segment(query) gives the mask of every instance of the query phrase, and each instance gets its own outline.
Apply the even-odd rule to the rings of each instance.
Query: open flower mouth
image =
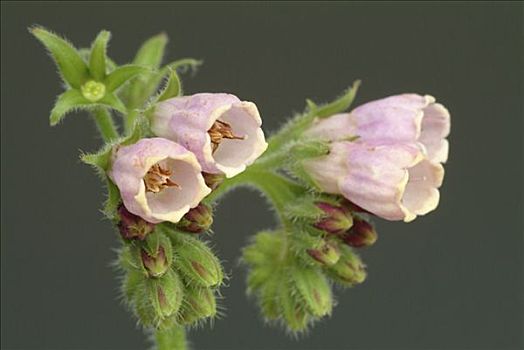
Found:
[[[152,166],[148,171],[144,177],[144,183],[147,192],[160,193],[163,189],[171,187],[180,188],[178,184],[171,180],[171,176],[173,175],[173,171],[164,165],[164,167],[158,163]]]
[[[211,140],[212,154],[216,151],[223,139],[238,140],[244,140],[246,136],[238,136],[234,134],[230,124],[220,120],[216,120],[212,126],[208,131]]]

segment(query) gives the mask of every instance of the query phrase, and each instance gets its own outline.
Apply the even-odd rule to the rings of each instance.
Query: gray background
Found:
[[[339,304],[331,318],[320,323],[307,335],[297,341],[263,323],[253,300],[245,298],[245,272],[237,263],[240,249],[252,234],[275,223],[273,217],[257,194],[242,190],[228,196],[217,212],[212,240],[233,277],[224,291],[226,316],[210,327],[192,331],[190,336],[197,349],[511,349],[523,348],[522,139],[523,96],[522,3],[370,3],[220,3],[2,3],[1,46],[2,219],[1,223],[2,347],[8,349],[138,349],[146,347],[145,339],[125,309],[118,302],[115,275],[110,267],[117,241],[110,226],[98,211],[103,197],[100,183],[91,170],[78,161],[79,150],[93,151],[101,144],[86,114],[71,115],[59,128],[48,127],[48,112],[61,87],[52,62],[25,28],[38,23],[66,36],[78,46],[87,46],[101,28],[113,31],[110,54],[119,63],[129,62],[139,44],[149,36],[165,30],[171,38],[167,59],[189,56],[205,59],[205,64],[195,77],[184,76],[186,93],[228,91],[259,104],[266,132],[274,130],[294,111],[302,111],[306,97],[321,102],[335,97],[356,78],[364,80],[356,104],[396,93],[407,92],[432,93],[452,111],[451,153],[439,209],[409,225],[378,221],[380,239],[375,247],[363,252],[370,278],[361,286],[337,293]]]

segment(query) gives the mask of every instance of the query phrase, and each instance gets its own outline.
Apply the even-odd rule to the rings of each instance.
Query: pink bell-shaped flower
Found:
[[[224,174],[228,177],[232,177],[245,170],[246,166],[251,164],[268,148],[261,126],[262,121],[255,103],[240,100],[234,95],[223,93],[200,93],[190,96],[176,97],[161,102],[156,106],[152,119],[152,130],[156,135],[177,142],[195,154],[205,173]]]
[[[178,144],[163,138],[140,139],[136,144],[118,148],[114,154],[109,176],[119,189],[124,204],[128,211],[141,217],[148,222],[155,223],[166,221],[176,223],[192,208],[197,206],[200,202],[211,190],[207,187],[201,174],[201,168],[194,154]]]

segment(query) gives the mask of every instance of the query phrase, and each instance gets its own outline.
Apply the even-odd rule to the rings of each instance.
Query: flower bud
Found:
[[[304,331],[307,327],[310,320],[310,316],[306,309],[302,304],[296,294],[292,292],[292,288],[289,288],[290,286],[283,285],[280,291],[280,296],[279,298],[282,310],[282,315],[285,322],[289,330],[293,332],[297,332]]]
[[[223,273],[221,265],[217,258],[212,252],[204,243],[197,239],[192,239],[190,242],[186,241],[183,245],[175,247],[178,254],[177,267],[187,280],[194,283],[199,286],[204,287],[214,287],[222,283],[223,277]]]
[[[131,213],[122,205],[118,209],[118,214],[120,218],[118,225],[119,230],[121,235],[124,239],[133,239],[144,240],[146,236],[154,230],[155,225],[144,220],[142,218]]]
[[[137,290],[133,297],[133,304],[135,307],[135,312],[142,324],[148,327],[159,327],[163,321],[176,314],[180,308],[183,297],[183,286],[182,282],[176,273],[172,270],[168,270],[162,278],[156,279],[145,279]]]
[[[315,227],[326,232],[334,234],[339,234],[344,232],[348,230],[352,225],[353,220],[350,211],[346,208],[342,206],[333,205],[325,202],[319,202],[315,205],[325,213],[324,217],[314,224]]]
[[[366,276],[365,266],[359,257],[355,254],[348,248],[344,251],[339,260],[335,265],[331,266],[328,270],[335,279],[343,284],[348,285],[353,285],[362,283],[365,280]]]
[[[307,267],[309,268],[298,268],[294,270],[291,276],[293,280],[294,286],[300,295],[304,305],[311,314],[318,317],[322,317],[331,313],[333,305],[333,300],[330,285],[322,273],[316,269]]]
[[[225,175],[221,174],[216,174],[203,172],[202,175],[207,186],[212,190],[214,190],[220,186],[220,185],[224,180],[225,179]]]
[[[215,296],[212,290],[208,288],[187,288],[185,291],[183,305],[180,311],[179,320],[185,324],[192,324],[202,319],[215,316],[217,311],[216,306],[216,301]]]
[[[354,247],[360,247],[371,246],[376,242],[377,238],[377,233],[372,224],[364,220],[358,218],[354,218],[353,226],[350,230],[341,236],[342,240],[348,245]]]
[[[213,221],[212,207],[201,202],[199,205],[189,211],[182,219],[177,226],[181,229],[188,232],[195,233],[200,233],[205,231],[209,229]]]
[[[306,252],[314,259],[322,264],[327,266],[331,266],[337,263],[340,257],[340,252],[338,248],[334,245],[330,243],[326,242],[319,248],[315,248],[307,249]]]
[[[158,277],[163,275],[169,268],[169,262],[164,249],[161,245],[157,252],[157,256],[153,256],[143,249],[141,249],[141,257],[143,265],[147,272],[149,276],[154,277]]]

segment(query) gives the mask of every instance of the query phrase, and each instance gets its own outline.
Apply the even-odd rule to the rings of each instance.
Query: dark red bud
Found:
[[[375,243],[378,237],[376,231],[371,223],[364,220],[358,218],[354,218],[353,225],[349,231],[345,233],[341,236],[342,240],[348,245],[354,247],[361,247],[370,246]]]
[[[155,225],[142,219],[142,218],[129,212],[122,204],[118,209],[118,212],[120,219],[118,226],[121,236],[125,239],[133,239],[144,240],[146,236],[154,230]]]
[[[342,206],[334,205],[324,202],[317,202],[316,206],[324,212],[325,216],[317,222],[312,225],[319,229],[335,235],[341,234],[348,230],[352,225],[352,217],[350,211],[346,208]]]
[[[204,178],[204,180],[207,186],[212,190],[214,190],[224,181],[225,177],[223,174],[215,174],[207,173],[203,172],[202,174]]]
[[[183,217],[181,221],[177,224],[179,228],[185,231],[193,233],[200,233],[205,231],[209,229],[213,222],[213,218],[212,207],[201,202],[197,207],[193,208]]]

